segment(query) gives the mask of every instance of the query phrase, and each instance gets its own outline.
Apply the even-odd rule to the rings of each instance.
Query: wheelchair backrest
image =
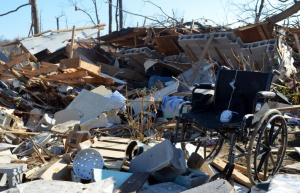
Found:
[[[249,114],[253,113],[253,104],[254,100],[257,95],[257,92],[262,91],[269,91],[271,83],[273,76],[272,72],[268,73],[247,71],[237,71],[237,75],[235,70],[228,70],[221,67],[218,72],[216,83],[214,98],[214,108],[218,110],[227,110],[228,106],[231,96],[233,90],[230,84],[235,78],[235,74],[236,76],[235,85],[234,83],[235,88],[234,92],[232,96],[231,104],[229,110],[236,111],[240,113]]]

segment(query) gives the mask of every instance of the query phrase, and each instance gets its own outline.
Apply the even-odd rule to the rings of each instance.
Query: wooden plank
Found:
[[[122,143],[127,143],[131,140],[128,138],[114,137],[101,137],[100,140],[101,141],[113,142]]]
[[[207,42],[204,49],[201,54],[199,59],[195,66],[194,71],[189,81],[189,85],[191,85],[193,82],[195,78],[198,73],[200,67],[202,63],[208,49],[214,37],[214,33],[212,33],[211,32],[210,37]]]
[[[28,135],[29,140],[30,140],[34,147],[34,149],[38,156],[41,160],[43,163],[44,165],[46,162],[44,158],[40,152],[39,153],[39,148],[35,142],[30,135],[29,137]]]
[[[217,47],[214,47],[214,49],[217,54],[221,60],[223,64],[224,65],[228,67],[229,66],[227,62],[224,58],[220,52]]]
[[[73,48],[74,44],[75,32],[75,25],[73,26],[72,35],[71,44],[69,58],[73,58]]]
[[[58,66],[56,65],[48,65],[47,67],[43,67],[38,69],[34,71],[26,72],[27,73],[33,75],[40,75],[47,74],[52,72],[56,72],[58,68]]]
[[[41,67],[54,66],[52,65],[58,66],[52,63],[42,61],[41,63],[40,61],[40,67]]]
[[[6,63],[6,65],[10,68],[11,68],[16,65],[23,62],[28,61],[29,57],[30,59],[30,55],[29,53],[25,53],[20,55],[18,56],[17,56],[11,60]]]
[[[287,111],[291,110],[300,109],[300,105],[295,105],[291,107],[286,107],[274,108],[277,109],[279,111]]]
[[[109,142],[105,142],[101,141],[103,142],[96,141],[92,146],[93,147],[101,149],[119,150],[124,150],[126,149],[128,145],[126,144],[122,144]]]
[[[78,69],[83,69],[89,72],[94,75],[99,76],[100,76],[100,67],[93,64],[82,61],[80,58],[73,58],[69,59],[64,59],[60,61],[60,67],[63,71],[67,69],[73,69],[71,68]]]
[[[300,36],[300,29],[289,29],[290,32],[294,34],[299,34]]]
[[[262,40],[266,40],[267,38],[261,26],[259,25],[256,27],[262,39]]]
[[[104,157],[107,158],[113,158],[121,160],[125,159],[126,155],[125,156],[125,151],[115,151],[102,149],[94,148],[96,150]]]
[[[39,132],[30,132],[19,130],[15,130],[11,131],[7,130],[0,130],[0,133],[9,133],[19,135],[36,135],[41,133]]]
[[[29,65],[31,66],[32,70],[36,70],[36,69],[30,61],[29,59],[27,60]],[[21,63],[19,64],[22,68],[23,67]]]
[[[74,30],[80,30],[93,28],[106,26],[106,24],[102,23],[104,24],[99,24],[95,26],[90,26],[77,28]],[[61,29],[63,30],[58,30],[52,31],[52,33],[65,32],[71,31],[74,29]]]
[[[95,83],[104,84],[114,84],[114,79],[112,78],[101,77],[87,78],[83,77],[85,78],[81,78],[85,81],[84,82],[89,83],[93,83],[97,84]]]
[[[242,171],[242,173],[247,175],[247,171],[248,172],[246,167],[236,164],[235,165],[235,169],[239,170],[241,173]],[[263,179],[264,177],[263,173],[261,172],[259,172],[258,176],[259,174],[259,178]],[[228,163],[228,161],[222,160],[226,163]],[[254,171],[253,169],[252,171]]]
[[[87,71],[76,71],[78,72],[68,73],[63,73],[54,75],[48,76],[48,78],[53,79],[63,80],[72,79],[81,78],[87,76],[88,76],[88,75]]]
[[[136,193],[148,179],[150,175],[149,173],[133,173],[120,187],[113,192],[114,193]]]
[[[243,185],[249,188],[253,188],[251,187],[253,186],[248,177],[244,175],[235,169],[234,170],[232,174],[232,178],[233,176],[234,180]],[[223,171],[226,165],[226,163],[219,158],[217,158],[210,164],[213,166],[217,168],[218,170]]]
[[[194,169],[198,170],[205,173],[209,174],[210,177],[213,177],[215,175],[211,168],[210,168],[208,164],[203,158],[203,157],[198,154],[194,152],[189,158],[187,162],[188,167]]]
[[[21,44],[20,45],[21,49],[25,52],[30,54],[30,59],[35,62],[38,62],[38,60],[34,55],[30,53],[26,47]]]
[[[199,61],[198,60],[198,58],[192,50],[188,44],[185,45],[185,46],[188,51],[192,57],[195,62]]]
[[[2,44],[1,47],[4,47],[17,44],[20,42],[16,41],[15,42],[11,42]]]
[[[97,61],[97,66],[101,66],[101,70],[102,72],[111,76],[112,76],[116,73],[121,69],[125,72],[124,73],[120,73],[115,76],[118,77],[131,80],[142,81],[146,81],[149,79],[144,76],[140,74],[141,73],[129,69],[123,68],[117,68],[117,67],[102,63],[98,62]]]

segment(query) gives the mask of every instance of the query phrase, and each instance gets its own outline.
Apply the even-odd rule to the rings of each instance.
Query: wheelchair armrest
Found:
[[[280,76],[280,72],[279,71],[274,69],[273,71],[272,69],[272,73],[275,75]]]
[[[215,88],[215,84],[209,83],[203,83],[201,84],[195,84],[195,89],[214,89]]]
[[[259,98],[263,98],[268,99],[275,98],[276,97],[276,93],[269,91],[261,91],[257,93],[257,97]]]
[[[184,106],[189,105],[191,106],[193,104],[189,101],[184,101],[186,102],[182,102],[179,107],[179,116],[181,116],[182,112]]]

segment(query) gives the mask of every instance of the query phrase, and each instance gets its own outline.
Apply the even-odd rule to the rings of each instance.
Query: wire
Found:
[[[229,110],[232,98],[235,88],[234,85],[236,80],[237,74],[238,71],[236,69],[235,77],[233,81],[231,83],[230,81],[230,86],[233,88],[230,99],[228,106],[228,109],[226,110]]]

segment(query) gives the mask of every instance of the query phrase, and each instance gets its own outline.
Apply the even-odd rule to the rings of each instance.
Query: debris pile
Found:
[[[196,147],[194,142],[187,144],[183,150],[181,143],[174,144],[174,130],[180,109],[187,113],[190,109],[183,106],[193,100],[192,95],[195,84],[215,83],[218,70],[222,65],[237,70],[268,72],[278,69],[280,76],[272,80],[272,86],[287,96],[294,105],[299,101],[297,72],[299,61],[295,56],[296,48],[281,35],[274,33],[278,29],[274,29],[265,22],[232,30],[226,29],[212,29],[205,31],[185,28],[177,29],[162,27],[149,28],[145,27],[124,29],[96,39],[91,38],[106,24],[69,30],[48,31],[3,45],[0,70],[1,77],[0,84],[0,173],[3,174],[0,180],[0,187],[13,188],[6,191],[11,193],[16,189],[26,192],[76,192],[81,190],[88,192],[172,192],[216,192],[249,191],[252,185],[247,176],[247,168],[237,163],[232,174],[233,178],[212,180],[213,175],[225,169],[226,163],[220,156],[208,163],[201,157],[206,155],[207,148],[212,150],[218,139],[208,137],[204,139],[205,147]],[[292,111],[300,107],[280,104],[282,101],[268,102],[279,110],[292,112],[284,115],[289,122],[295,134],[299,129],[299,111]],[[6,53],[5,46],[13,46],[22,50],[22,54]],[[202,90],[198,95],[209,96],[207,100],[212,102],[213,90]],[[190,139],[195,139],[200,135],[194,134]],[[299,136],[295,135],[295,140],[299,140]],[[198,158],[193,163],[192,158]]]

